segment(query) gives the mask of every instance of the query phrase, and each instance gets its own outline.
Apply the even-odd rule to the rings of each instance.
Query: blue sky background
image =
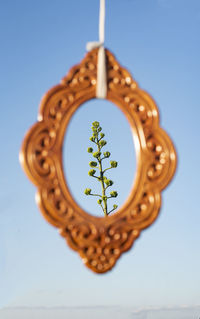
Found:
[[[108,200],[108,212],[113,208],[113,204],[117,204],[119,208],[125,201],[133,185],[136,169],[136,156],[130,127],[126,118],[120,109],[113,104],[105,100],[93,99],[85,103],[77,111],[72,118],[69,126],[67,129],[64,145],[63,160],[65,171],[66,179],[73,195],[75,200],[88,212],[96,216],[104,217],[101,207],[97,203],[97,197],[86,196],[84,193],[85,188],[91,188],[93,194],[102,194],[101,186],[96,179],[89,176],[88,172],[91,168],[89,162],[96,159],[86,151],[88,147],[92,147],[94,151],[98,150],[95,144],[88,139],[92,136],[92,123],[97,119],[102,127],[102,131],[105,135],[104,139],[108,143],[102,148],[102,152],[109,150],[111,154],[109,159],[104,159],[102,162],[103,169],[110,167],[110,160],[117,160],[118,166],[106,172],[105,176],[113,180],[114,182],[113,186],[108,188],[107,195],[113,190],[118,191],[118,198],[113,198]],[[99,176],[98,169],[94,175]]]
[[[199,247],[200,243],[199,180],[199,126],[200,108],[199,101],[200,83],[199,79],[200,69],[199,55],[200,51],[200,0],[107,0],[106,33],[106,46],[114,53],[121,64],[128,68],[141,87],[150,93],[157,102],[161,116],[161,125],[171,136],[176,146],[179,159],[177,173],[171,184],[163,193],[163,204],[160,216],[154,225],[143,233],[129,252],[123,255],[112,272],[99,276],[89,271],[82,263],[77,254],[69,249],[55,228],[51,227],[42,217],[35,203],[34,196],[36,189],[29,181],[21,169],[18,158],[19,151],[25,133],[37,118],[38,106],[42,96],[48,89],[57,84],[73,65],[79,63],[85,54],[85,46],[88,41],[98,40],[98,24],[99,0],[59,0],[55,1],[49,0],[7,0],[0,3],[0,64],[1,76],[0,85],[1,107],[0,130],[1,156],[0,185],[0,307],[26,306],[30,307],[51,306],[101,306],[141,307],[194,306],[200,303],[200,260]],[[121,177],[124,157],[119,151],[114,138],[119,132],[115,130],[115,122],[105,120],[102,125],[114,158],[119,161],[118,176],[113,176],[117,190],[122,189],[119,199],[119,205],[128,196],[135,170],[135,156],[133,150],[124,172],[126,178]],[[121,138],[127,140],[127,149],[123,151],[128,153],[132,144],[128,125],[117,109],[107,102],[96,101],[94,105],[102,111],[108,106],[107,116],[123,123]],[[64,161],[68,178],[72,180],[71,189],[83,182],[83,190],[89,182],[87,175],[88,166],[83,169],[84,176],[69,176],[75,167],[68,168],[74,160],[68,157],[67,150],[71,142],[68,136],[65,144]],[[85,115],[76,113],[69,129],[69,137],[74,131],[77,123],[81,123],[79,128],[87,140],[89,126],[87,111],[91,114],[92,102],[89,101]],[[83,199],[82,205],[87,205],[87,210],[93,212],[93,203]],[[87,152],[85,162],[89,162]]]

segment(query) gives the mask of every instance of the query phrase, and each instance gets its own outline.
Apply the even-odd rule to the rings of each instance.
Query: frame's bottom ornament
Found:
[[[107,69],[107,80],[108,84],[107,99],[115,104],[123,111],[131,126],[136,147],[137,167],[135,182],[128,199],[116,213],[107,218],[100,218],[92,216],[81,209],[74,200],[70,193],[64,176],[62,160],[62,149],[65,132],[73,113],[86,101],[95,98],[96,92],[97,64],[97,48],[88,53],[80,64],[72,68],[67,76],[62,79],[61,83],[47,92],[41,103],[38,121],[28,132],[23,142],[20,156],[22,164],[27,175],[38,188],[37,201],[43,215],[49,223],[59,228],[61,234],[67,241],[70,247],[78,252],[86,265],[96,273],[104,273],[112,268],[121,254],[129,249],[142,230],[151,225],[157,217],[161,204],[161,192],[167,185],[173,176],[176,166],[176,154],[172,142],[166,133],[160,128],[158,111],[154,101],[146,92],[141,90],[126,69],[122,68],[111,53],[106,49]]]

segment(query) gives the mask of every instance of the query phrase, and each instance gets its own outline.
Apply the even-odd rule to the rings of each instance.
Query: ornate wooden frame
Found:
[[[78,252],[86,265],[95,272],[104,273],[112,268],[121,254],[129,249],[142,230],[151,225],[157,218],[161,204],[161,192],[171,180],[176,168],[176,153],[170,138],[159,126],[159,117],[158,110],[152,98],[144,91],[140,89],[127,70],[121,67],[112,54],[106,49],[107,73],[108,88],[107,99],[117,105],[123,112],[130,123],[136,148],[137,168],[135,183],[127,200],[121,208],[114,214],[106,218],[91,216],[80,208],[71,195],[64,176],[62,160],[62,148],[65,132],[71,117],[81,104],[91,99],[95,98],[96,92],[97,64],[97,48],[86,54],[86,56],[80,64],[73,67],[67,76],[62,79],[61,83],[48,91],[42,100],[39,113],[38,121],[29,131],[24,139],[20,155],[21,162],[26,173],[31,180],[38,188],[37,201],[43,215],[48,222],[58,228],[61,234],[67,241],[70,247]]]

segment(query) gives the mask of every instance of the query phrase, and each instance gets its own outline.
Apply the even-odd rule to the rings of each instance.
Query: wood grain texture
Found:
[[[95,98],[96,90],[97,66],[97,48],[86,54],[86,55],[79,65],[74,66],[62,80],[60,84],[48,91],[42,100],[37,123],[29,130],[23,142],[20,157],[23,168],[30,179],[37,186],[37,201],[43,215],[48,222],[58,228],[70,247],[78,252],[86,266],[98,273],[104,273],[112,268],[122,253],[128,250],[139,236],[141,231],[151,225],[157,218],[161,204],[161,191],[165,188],[172,178],[176,168],[176,154],[172,142],[164,130],[160,128],[158,110],[154,101],[146,92],[140,89],[128,71],[122,68],[110,51],[106,50],[107,72],[107,80],[108,84],[107,99],[117,105],[127,118],[131,127],[136,148],[137,164],[137,171],[132,190],[124,205],[114,214],[106,218],[92,216],[79,207],[71,195],[64,175],[63,166],[62,150],[65,133],[72,115],[86,101]]]

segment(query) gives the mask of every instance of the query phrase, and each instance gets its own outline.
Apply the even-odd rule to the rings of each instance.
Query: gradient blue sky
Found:
[[[29,181],[21,169],[18,159],[19,150],[25,133],[37,118],[38,106],[42,96],[50,88],[59,82],[72,66],[80,61],[85,54],[85,46],[88,41],[98,40],[98,0],[59,0],[55,1],[49,0],[6,0],[0,2],[0,64],[1,76],[0,85],[1,103],[0,136],[1,150],[0,195],[1,208],[0,213],[0,307],[25,306],[105,306],[118,305],[124,307],[168,306],[195,305],[200,304],[200,259],[199,248],[200,244],[199,179],[199,128],[200,106],[199,100],[200,84],[199,78],[200,70],[199,56],[200,52],[200,0],[107,0],[106,35],[106,46],[114,53],[121,64],[128,68],[141,87],[150,93],[157,102],[161,115],[161,125],[170,134],[176,146],[179,158],[179,163],[177,173],[172,183],[163,193],[163,205],[160,216],[155,224],[143,233],[132,249],[121,258],[112,272],[101,276],[94,274],[84,267],[78,255],[69,249],[56,230],[43,220],[34,200],[35,188]],[[132,182],[120,177],[120,184],[116,186],[125,190],[121,194],[121,202],[128,194]],[[124,129],[119,133],[131,144],[129,128],[122,115]],[[117,153],[115,142],[110,142],[114,158],[123,164],[123,157]],[[127,165],[126,175],[131,171],[132,177],[135,169],[134,152],[132,152],[133,171],[131,164]],[[71,159],[64,155],[67,174]],[[87,126],[86,115],[80,130],[85,131]],[[109,137],[109,123],[104,122],[104,129]],[[86,176],[81,178],[84,188],[87,183],[87,166]],[[118,112],[110,106],[108,116]],[[96,101],[95,105],[101,109],[101,101]],[[80,179],[75,175],[74,180],[80,185]],[[74,122],[82,120],[77,114]],[[92,205],[88,203],[88,211],[93,210]],[[103,102],[102,109],[110,103]],[[72,131],[68,133],[73,135],[73,121],[71,123]],[[121,114],[117,114],[116,118],[120,121]],[[66,138],[65,150],[69,148]],[[88,104],[88,111],[92,104],[91,100]]]

